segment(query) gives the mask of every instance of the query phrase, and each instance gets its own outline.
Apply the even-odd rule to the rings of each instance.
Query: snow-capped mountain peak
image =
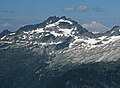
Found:
[[[72,24],[72,22],[68,20],[63,19],[59,19],[57,22],[51,23],[46,25],[46,28],[57,26],[59,26],[61,23]]]
[[[71,65],[75,63],[80,63],[78,64],[85,63],[95,62],[106,61],[115,61],[119,59],[120,55],[120,27],[118,26],[113,27],[112,29],[104,33],[94,34],[86,29],[84,28],[76,22],[68,18],[64,17],[59,18],[59,17],[54,16],[49,18],[45,21],[42,23],[34,25],[31,25],[25,26],[14,32],[5,34],[4,36],[0,37],[0,50],[20,50],[29,50],[34,55],[38,54],[38,56],[45,55],[47,58],[50,57],[52,58],[46,60],[46,57],[43,63],[47,64],[48,65],[48,69],[55,68],[53,67],[59,66],[59,68],[61,68],[65,66],[69,63],[72,63],[69,65]],[[92,22],[92,24],[97,24],[97,22]]]
[[[9,43],[13,44],[14,43],[24,44],[22,43],[30,44],[47,45],[47,46],[52,45],[56,45],[55,48],[58,47],[60,47],[56,49],[71,48],[73,48],[77,46],[79,46],[83,48],[93,48],[97,47],[102,46],[111,42],[115,42],[112,40],[116,40],[119,39],[119,35],[119,31],[120,27],[118,26],[113,27],[113,28],[105,33],[97,34],[93,34],[93,33],[88,31],[88,30],[84,28],[76,22],[68,18],[64,17],[66,16],[60,17],[52,16],[54,17],[49,17],[47,20],[42,23],[35,25],[29,25],[21,28],[17,31],[12,33],[9,33],[1,37],[1,42]],[[89,24],[91,25],[95,25],[97,24],[102,25],[96,22],[97,21],[93,21]],[[118,36],[114,36],[117,35],[118,35]],[[63,46],[64,45],[66,46]]]
[[[104,25],[103,24],[96,21],[90,21],[92,22],[84,23],[82,25],[83,27],[91,31],[92,32],[105,32],[109,30],[110,28]]]
[[[120,9],[120,0],[19,0],[0,0],[0,88],[120,88]],[[60,16],[65,15],[67,16]]]

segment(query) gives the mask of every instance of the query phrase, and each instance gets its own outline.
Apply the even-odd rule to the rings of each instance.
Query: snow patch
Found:
[[[98,39],[102,40],[106,38],[108,36],[100,36],[102,37],[98,37]]]
[[[6,36],[4,36],[0,39],[2,40],[5,39]]]
[[[11,33],[8,35],[15,35],[15,33]]]
[[[54,31],[50,32],[52,34],[56,37],[61,36],[63,36],[63,34],[57,33]]]
[[[59,31],[62,31],[65,36],[67,36],[71,35],[71,33],[73,29],[59,29]]]
[[[55,42],[45,43],[38,43],[41,45],[56,45],[62,43],[60,40],[59,42]]]
[[[62,22],[66,22],[70,24],[72,24],[72,22],[68,20],[61,19],[56,22],[51,24],[46,25],[45,29],[46,28],[53,27],[59,25],[61,21]]]

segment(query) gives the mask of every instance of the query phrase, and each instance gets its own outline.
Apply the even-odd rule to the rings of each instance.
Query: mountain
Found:
[[[111,29],[106,26],[96,21],[92,21],[87,23],[82,24],[83,27],[91,31],[92,32],[99,32],[97,33],[102,32],[103,33],[109,30],[109,29]]]
[[[120,37],[119,33],[120,27],[118,26],[113,27],[112,29],[104,33],[95,34],[89,31],[80,25],[80,24],[73,20],[64,16],[63,17],[59,17],[53,16],[54,17],[50,17],[42,23],[33,25],[29,25],[22,27],[16,31],[11,33],[6,34],[0,38],[0,88],[119,88],[120,86]]]
[[[120,36],[120,26],[114,26],[112,29],[104,33],[104,35],[109,36]]]
[[[0,34],[0,38],[6,35],[11,33],[11,31],[10,31],[6,29],[7,30],[3,30]]]

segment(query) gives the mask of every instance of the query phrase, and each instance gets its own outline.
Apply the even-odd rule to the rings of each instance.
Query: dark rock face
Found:
[[[47,20],[46,20],[43,22],[39,24],[32,25],[28,25],[20,28],[17,32],[28,31],[33,30],[39,28],[45,27],[47,24],[47,23],[50,24],[48,23],[53,23],[59,20],[61,18],[54,16],[49,17]]]
[[[114,26],[112,29],[104,33],[104,35],[109,36],[116,36],[120,35],[120,26]]]
[[[19,33],[20,32],[32,30],[38,28],[38,25],[28,25],[23,27],[22,27],[18,30],[15,32]]]
[[[72,37],[69,37],[65,39],[62,43],[58,44],[55,48],[56,50],[63,49],[69,46],[70,42],[72,41]]]
[[[43,23],[47,24],[48,23],[53,23],[59,20],[61,18],[54,16],[49,17],[47,20],[46,19]]]
[[[3,30],[0,34],[0,38],[12,32],[10,31],[6,29],[7,30]]]

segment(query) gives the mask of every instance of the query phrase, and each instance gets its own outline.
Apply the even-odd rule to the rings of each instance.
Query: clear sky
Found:
[[[25,25],[30,24],[34,24],[42,22],[50,16],[55,16],[53,15],[60,16],[65,16],[73,19],[79,22],[79,23],[83,23],[91,21],[97,21],[102,23],[110,27],[114,26],[115,25],[120,25],[120,0],[0,0],[0,30],[6,29],[7,28],[10,30],[16,30],[22,26]]]

